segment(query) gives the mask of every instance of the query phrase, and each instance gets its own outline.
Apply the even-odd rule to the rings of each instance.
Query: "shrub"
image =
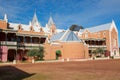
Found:
[[[39,60],[45,60],[43,59],[44,55],[44,47],[40,46],[39,49],[32,49],[27,52],[27,55],[31,57],[38,57]]]
[[[57,61],[59,56],[60,58],[61,54],[61,51],[60,50],[56,50],[56,57]]]

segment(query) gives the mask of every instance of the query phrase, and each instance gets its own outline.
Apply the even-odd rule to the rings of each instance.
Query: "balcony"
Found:
[[[40,46],[40,44],[38,43],[24,43],[24,46]]]
[[[6,41],[0,41],[0,45],[6,45]]]
[[[40,46],[40,44],[38,43],[34,44],[32,44],[33,48],[35,46]]]
[[[17,45],[17,42],[9,41],[7,41],[7,45]]]
[[[32,46],[32,43],[24,43],[25,46]]]
[[[14,45],[17,45],[17,42],[13,41],[0,41],[0,45],[12,45],[10,46]]]
[[[105,45],[91,45],[87,46],[90,48],[91,47],[97,47],[95,48],[100,47],[108,47]]]

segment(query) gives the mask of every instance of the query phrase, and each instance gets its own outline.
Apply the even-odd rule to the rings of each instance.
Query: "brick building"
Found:
[[[103,24],[98,26],[88,28],[80,30],[79,29],[78,35],[85,43],[89,45],[89,53],[93,52],[91,51],[94,50],[99,47],[105,48],[103,49],[109,51],[110,51],[110,56],[119,56],[119,52],[118,37],[118,31],[117,29],[114,21],[110,22],[112,23]]]
[[[111,23],[105,24],[99,26],[83,29],[81,29],[77,32],[75,32],[68,30],[57,29],[57,28],[51,16],[48,22],[45,27],[42,26],[38,20],[36,13],[35,12],[32,21],[30,21],[28,25],[24,24],[12,23],[8,21],[6,13],[3,20],[0,20],[0,61],[4,62],[9,61],[13,61],[14,59],[21,60],[24,58],[28,50],[35,48],[39,48],[41,45],[45,47],[45,56],[44,58],[49,60],[51,59],[55,59],[56,55],[55,54],[56,50],[61,50],[62,54],[61,58],[65,59],[68,58],[72,59],[79,58],[83,58],[81,59],[88,58],[89,58],[89,53],[91,53],[91,51],[98,47],[104,47],[104,49],[110,51],[110,55],[113,56],[119,56],[118,39],[118,31],[114,22],[113,20]]]

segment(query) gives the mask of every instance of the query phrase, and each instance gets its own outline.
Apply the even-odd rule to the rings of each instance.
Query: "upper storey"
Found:
[[[52,18],[52,17],[51,15],[48,21],[48,22],[45,27],[42,26],[39,21],[37,16],[36,12],[35,12],[33,17],[31,21],[30,21],[28,25],[27,24],[23,24],[15,23],[8,22],[7,16],[5,13],[4,18],[4,20],[0,20],[0,28],[3,29],[8,29],[15,30],[22,33],[23,32],[24,33],[28,33],[29,35],[32,31],[32,33],[36,33],[37,34],[38,33],[51,34],[51,35],[55,33],[57,33],[62,31],[64,30],[57,29],[57,28]]]
[[[117,34],[118,32],[118,31],[114,22],[113,20],[112,22],[105,24],[100,25],[88,28],[82,29],[79,30],[78,35],[79,37],[84,39],[84,38],[88,39],[86,38],[106,38],[108,36],[109,38],[109,35],[110,31],[114,28]]]

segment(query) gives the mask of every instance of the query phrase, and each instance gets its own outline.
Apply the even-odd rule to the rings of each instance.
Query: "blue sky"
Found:
[[[84,27],[89,27],[96,26],[101,24],[108,23],[112,21],[112,19],[114,20],[119,31],[120,29],[120,0],[0,0],[0,19],[3,19],[3,15],[6,13],[8,16],[9,22],[13,22],[17,23],[28,24],[31,19],[32,19],[35,9],[36,9],[36,11],[39,21],[43,27],[47,23],[51,13],[53,19],[57,26],[57,28],[61,28],[67,29],[70,25],[74,24],[81,25]],[[119,41],[120,39],[120,32],[119,34]],[[120,40],[119,43],[120,45]]]

